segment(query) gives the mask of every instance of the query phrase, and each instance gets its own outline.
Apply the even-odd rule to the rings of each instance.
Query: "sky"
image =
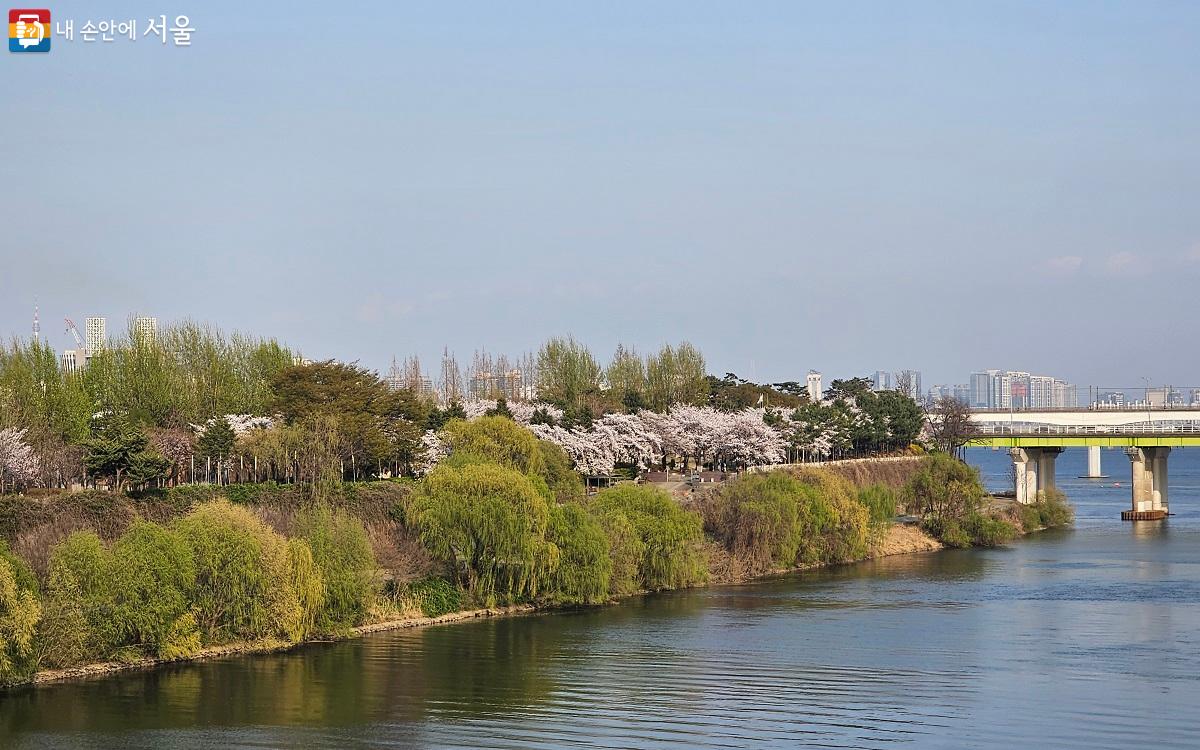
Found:
[[[966,382],[970,370],[1000,367],[1056,375],[1084,385],[1200,384],[1200,301],[1200,4],[1187,2],[807,3],[797,2],[325,3],[93,2],[52,4],[54,20],[74,19],[76,39],[54,38],[48,55],[6,54],[0,79],[0,212],[0,337],[28,336],[35,301],[51,344],[69,349],[61,318],[106,315],[112,330],[133,312],[276,337],[314,359],[335,358],[384,369],[394,355],[419,354],[430,369],[445,345],[467,362],[476,348],[516,355],[555,335],[573,334],[606,360],[619,341],[643,351],[687,339],[702,349],[714,374],[730,371],[757,381],[800,380],[810,367],[836,378],[906,368],[922,370],[925,384]],[[195,30],[188,48],[141,36],[147,18],[187,14]],[[137,19],[139,39],[84,43],[78,34],[85,20]]]

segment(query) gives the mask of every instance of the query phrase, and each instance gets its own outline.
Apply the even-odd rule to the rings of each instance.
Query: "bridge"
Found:
[[[1200,407],[1142,407],[1137,408],[1097,409],[981,410],[972,412],[971,418],[975,431],[969,445],[1008,449],[1013,460],[1016,496],[1018,502],[1029,503],[1055,489],[1055,460],[1065,447],[1088,447],[1088,477],[1101,477],[1100,447],[1122,447],[1131,462],[1131,510],[1121,513],[1125,520],[1158,520],[1168,515],[1168,456],[1174,447],[1200,446]]]

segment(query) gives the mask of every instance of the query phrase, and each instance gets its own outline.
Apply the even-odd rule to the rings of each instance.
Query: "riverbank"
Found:
[[[98,678],[123,672],[144,671],[170,666],[230,657],[286,652],[306,646],[349,639],[387,631],[459,623],[473,620],[564,611],[564,607],[523,604],[458,611],[434,617],[408,617],[375,622],[352,628],[345,633],[295,642],[273,639],[232,643],[204,648],[186,657],[169,659],[147,657],[124,661],[97,662],[61,669],[39,671],[28,681],[12,685],[8,689],[54,684],[63,682]],[[897,523],[892,526],[867,557],[849,565],[889,556],[934,552],[944,549],[944,545],[914,525]],[[744,583],[833,566],[829,565],[814,565],[772,571],[766,574],[748,577],[716,578],[701,586]],[[607,605],[616,605],[634,596],[645,595],[649,592],[639,592],[630,596],[613,599]]]

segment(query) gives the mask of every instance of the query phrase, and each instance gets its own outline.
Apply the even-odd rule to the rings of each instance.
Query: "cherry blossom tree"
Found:
[[[22,489],[34,483],[39,476],[40,464],[37,454],[25,440],[26,429],[8,428],[0,431],[0,492],[10,489]]]

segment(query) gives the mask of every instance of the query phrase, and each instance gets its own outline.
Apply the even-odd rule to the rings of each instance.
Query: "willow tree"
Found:
[[[417,530],[423,543],[436,556],[452,564],[459,582],[479,602],[490,605],[500,601],[526,600],[537,596],[545,577],[557,568],[558,549],[545,538],[549,516],[549,503],[525,475],[514,469],[493,464],[476,463],[458,467],[440,466],[428,475],[407,508],[406,522]]]
[[[590,506],[596,515],[601,517],[612,515],[624,517],[635,530],[641,542],[642,557],[639,563],[639,581],[645,590],[658,590],[687,587],[703,582],[707,576],[707,569],[701,549],[703,538],[702,520],[698,514],[684,509],[666,492],[652,487],[625,484],[601,491],[596,495]]]

